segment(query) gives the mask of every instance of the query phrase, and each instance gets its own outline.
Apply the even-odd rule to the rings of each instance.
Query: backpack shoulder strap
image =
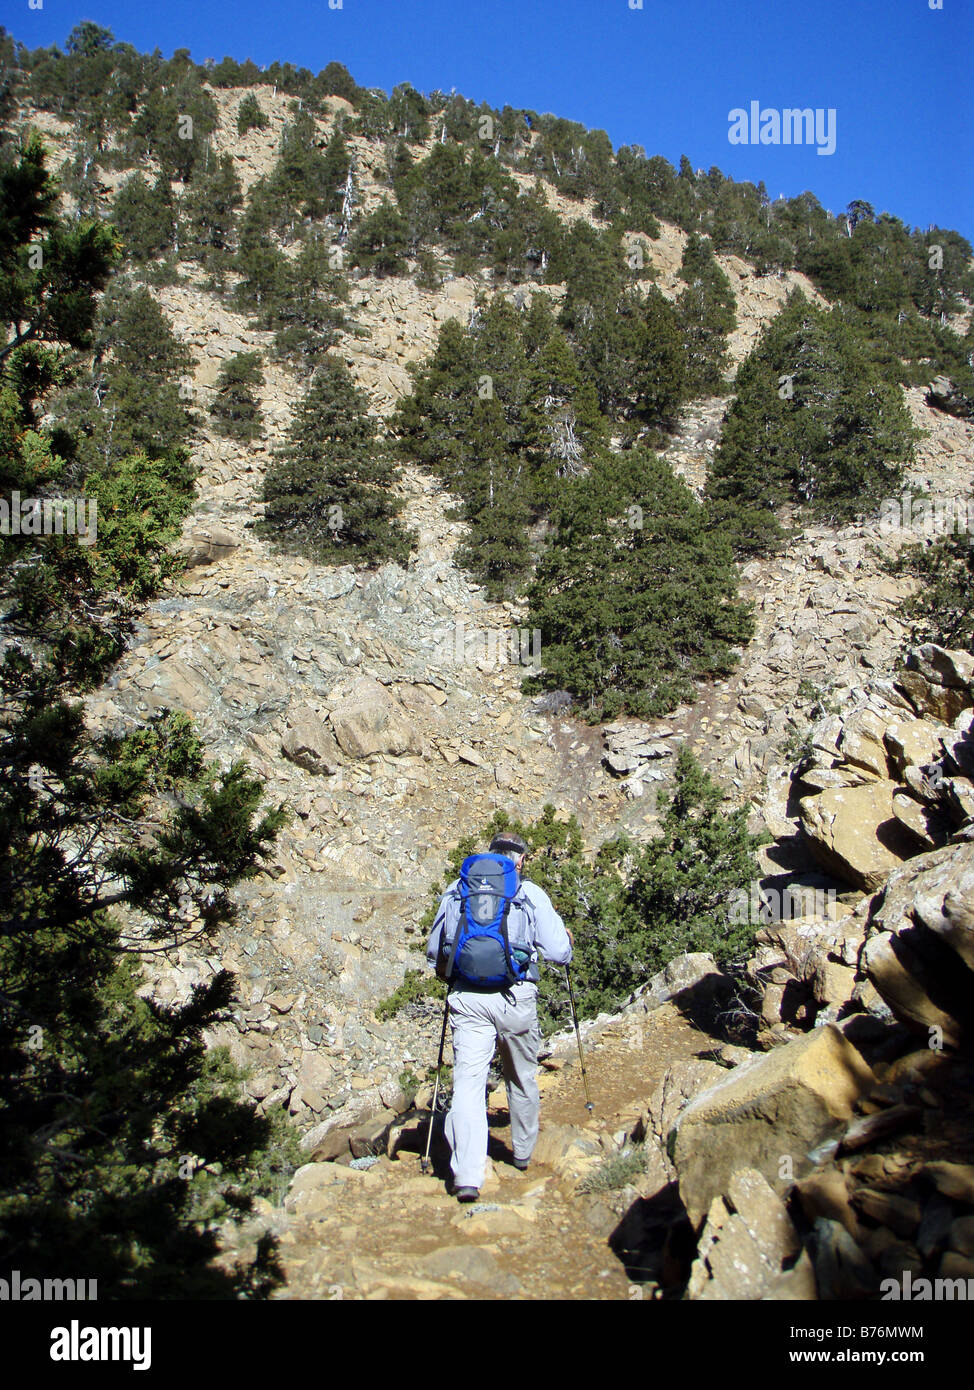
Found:
[[[529,896],[525,891],[525,884],[523,880],[518,884],[518,889],[512,900],[512,905],[516,906],[524,910],[530,921],[532,929],[536,928],[537,920],[536,908]]]
[[[462,894],[459,879],[448,893],[448,900],[434,923],[433,930],[440,926],[441,932],[439,947],[439,962],[436,973],[443,972],[441,978],[449,982],[452,976],[455,957],[462,934],[462,906],[458,917],[452,938],[445,938],[446,919],[451,905],[462,901]]]
[[[450,903],[460,900],[462,896],[460,885],[458,880],[453,887],[445,892],[442,896],[449,899],[435,920],[431,930],[434,930],[443,923]]]

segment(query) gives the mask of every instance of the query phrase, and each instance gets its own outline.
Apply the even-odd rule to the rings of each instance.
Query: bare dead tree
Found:
[[[339,242],[344,242],[347,238],[349,231],[352,211],[359,201],[355,186],[354,177],[355,163],[351,159],[345,181],[341,187],[342,191],[342,203],[340,221]]]
[[[544,410],[549,414],[548,429],[551,438],[550,451],[553,457],[559,461],[557,471],[559,477],[577,477],[585,471],[584,453],[575,429],[576,422],[574,412],[570,404],[562,399],[549,395],[543,401]]]

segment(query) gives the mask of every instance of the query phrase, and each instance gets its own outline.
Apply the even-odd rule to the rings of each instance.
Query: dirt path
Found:
[[[503,1086],[491,1096],[488,1175],[478,1203],[462,1207],[447,1192],[445,1154],[438,1152],[435,1175],[422,1176],[419,1152],[401,1151],[393,1161],[384,1155],[362,1170],[331,1164],[315,1164],[288,1203],[293,1209],[279,1235],[287,1286],[276,1296],[291,1299],[412,1299],[417,1298],[632,1299],[635,1289],[607,1241],[631,1195],[578,1192],[578,1175],[619,1151],[620,1130],[629,1134],[666,1068],[675,1061],[709,1053],[712,1041],[669,1006],[641,1019],[613,1024],[585,1049],[594,1115],[587,1112],[576,1058],[542,1074],[542,1133],[538,1147],[543,1157],[522,1175],[509,1164],[510,1140]],[[565,1150],[571,1146],[578,1165],[561,1161]]]

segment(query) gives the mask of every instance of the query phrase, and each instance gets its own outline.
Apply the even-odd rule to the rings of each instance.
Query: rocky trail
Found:
[[[653,1300],[670,1298],[799,1300],[876,1298],[881,1277],[969,1279],[974,1267],[974,1068],[969,1060],[913,1051],[870,1067],[839,1033],[826,1027],[763,1056],[723,1040],[700,1019],[700,986],[715,978],[705,958],[687,959],[619,1015],[584,1026],[586,1065],[595,1113],[588,1114],[572,1039],[555,1037],[541,1073],[542,1129],[530,1168],[522,1173],[512,1167],[503,1086],[490,1094],[488,1171],[477,1202],[462,1206],[448,1193],[448,1155],[437,1133],[431,1173],[421,1171],[427,1111],[414,1111],[382,1125],[354,1130],[344,1151],[300,1168],[281,1209],[262,1202],[253,1221],[228,1242],[224,1262],[251,1256],[257,1236],[273,1233],[283,1282],[274,1297],[287,1300]],[[781,1181],[783,1158],[802,1167]],[[825,1099],[826,1120],[808,1113]]]
[[[510,1164],[509,1128],[503,1084],[489,1097],[489,1170],[478,1202],[464,1207],[448,1194],[448,1157],[438,1133],[433,1149],[433,1172],[423,1176],[420,1153],[427,1137],[424,1117],[394,1127],[395,1151],[344,1163],[312,1163],[299,1173],[284,1208],[268,1226],[279,1235],[286,1298],[632,1299],[653,1296],[652,1269],[634,1271],[608,1243],[638,1191],[631,1184],[603,1192],[580,1192],[579,1185],[640,1132],[646,1101],[671,1063],[713,1048],[712,1042],[672,1007],[604,1032],[586,1045],[586,1067],[595,1113],[587,1113],[578,1064],[565,1041],[539,1075],[544,1123],[530,1170],[521,1173]]]

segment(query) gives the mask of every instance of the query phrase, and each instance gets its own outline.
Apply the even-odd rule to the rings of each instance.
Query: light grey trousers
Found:
[[[509,1104],[514,1157],[529,1159],[537,1140],[539,1125],[539,1092],[537,1082],[537,1061],[540,1038],[537,1017],[537,985],[523,982],[502,993],[455,990],[448,996],[454,1056],[452,1104],[445,1121],[445,1135],[451,1150],[451,1166],[456,1186],[480,1187],[484,1181],[488,1136],[485,1091],[491,1061],[498,1042]]]

